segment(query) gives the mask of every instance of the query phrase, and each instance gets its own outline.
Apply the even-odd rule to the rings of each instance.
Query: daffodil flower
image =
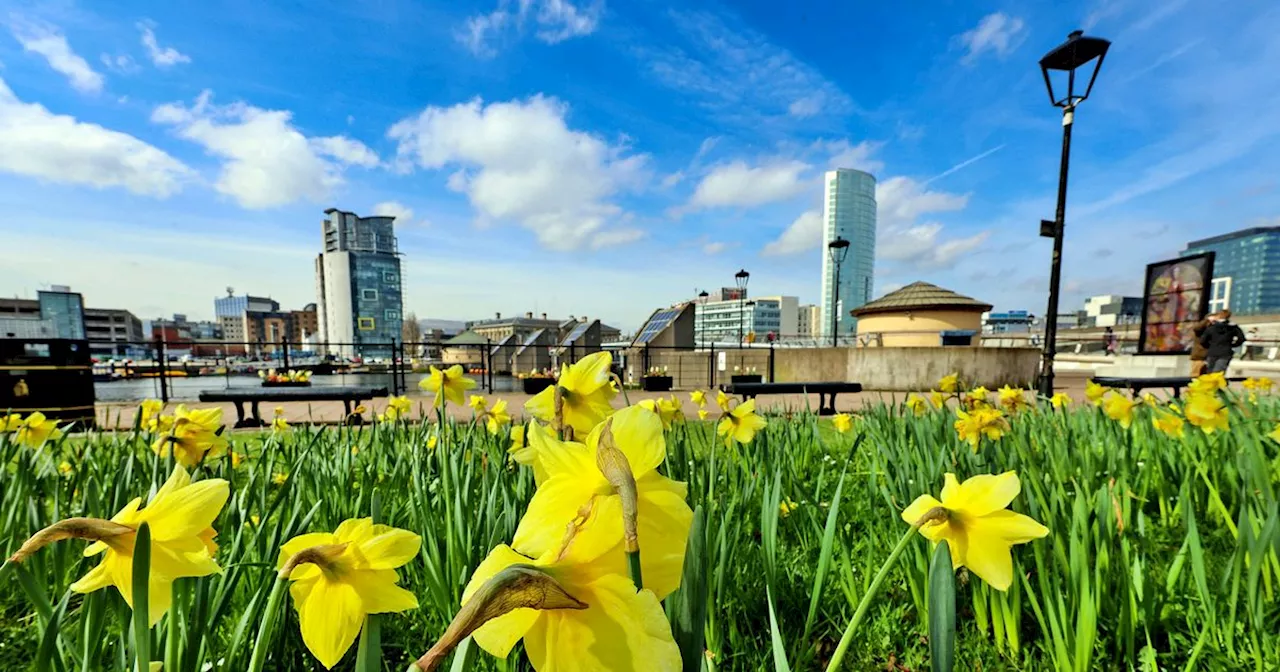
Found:
[[[1106,399],[1104,406],[1104,411],[1106,415],[1126,429],[1131,426],[1135,409],[1143,403],[1140,401],[1131,400],[1121,395],[1113,395]]]
[[[755,412],[755,399],[750,399],[739,404],[724,414],[717,427],[717,434],[724,437],[725,441],[735,440],[739,443],[746,444],[753,440],[757,432],[764,428],[767,424],[766,420]]]
[[[1206,393],[1193,393],[1188,395],[1184,410],[1184,415],[1187,421],[1207,434],[1229,430],[1229,417],[1228,408],[1216,394],[1211,391]]]
[[[931,404],[936,408],[942,408],[945,403],[945,398],[942,393],[934,390],[929,391],[929,399]]]
[[[272,422],[272,428],[274,433],[284,433],[290,431],[290,426],[284,416],[284,411],[283,407],[277,407]]]
[[[1089,402],[1096,406],[1101,405],[1103,397],[1107,395],[1110,389],[1098,384],[1089,379],[1086,383],[1086,388],[1085,392],[1086,398]]]
[[[1273,388],[1274,382],[1268,377],[1249,377],[1244,380],[1242,384],[1244,388],[1254,393],[1261,392],[1268,392]]]
[[[661,421],[664,429],[670,429],[675,422],[683,417],[682,407],[680,402],[673,394],[670,398],[662,397],[655,399],[642,400],[637,405],[657,414]]]
[[[1189,394],[1211,394],[1226,389],[1227,383],[1225,373],[1221,372],[1216,372],[1202,375],[1192,380],[1188,387]]]
[[[707,402],[705,392],[701,390],[695,390],[690,393],[690,400],[700,408],[704,408]]]
[[[205,458],[217,458],[226,453],[227,441],[219,432],[222,426],[222,408],[216,408],[189,410],[183,405],[179,405],[172,419],[170,428],[156,439],[152,446],[153,451],[161,457],[168,457],[171,451],[178,463],[186,467],[193,467]]]
[[[507,404],[506,400],[498,400],[494,405],[492,409],[486,412],[486,426],[490,434],[496,435],[507,425],[511,423],[511,418],[507,411]]]
[[[926,411],[926,400],[915,394],[910,394],[905,403],[906,406],[914,415],[919,416],[923,415]]]
[[[731,398],[722,390],[717,390],[716,401],[717,406],[724,412],[728,412],[731,405]]]
[[[1072,401],[1071,397],[1065,393],[1059,392],[1053,395],[1050,399],[1050,402],[1054,408],[1063,408],[1070,405]]]
[[[6,431],[14,432],[14,442],[33,448],[38,448],[49,440],[55,440],[63,435],[57,427],[58,424],[56,420],[46,418],[43,413],[37,411],[29,414],[24,419],[17,415],[11,415],[6,419],[5,426]]]
[[[852,418],[849,414],[843,413],[833,415],[832,420],[834,428],[840,433],[847,433],[852,427]]]
[[[938,383],[938,387],[941,392],[948,394],[953,394],[959,389],[959,377],[958,373],[952,373],[940,379]]]
[[[172,419],[162,415],[164,403],[159,400],[151,399],[147,399],[142,402],[139,408],[139,428],[148,431],[168,431],[171,425]]]
[[[606,425],[597,426],[588,436],[585,444],[559,440],[531,422],[529,435],[545,474],[518,527],[512,547],[535,558],[565,542],[586,561],[601,559],[623,576],[628,575],[623,543],[623,502],[597,464],[597,453]],[[638,516],[637,531],[644,584],[662,600],[679,585],[687,536],[693,514],[685,500],[688,487],[657,472],[667,453],[660,418],[647,410],[634,405],[613,415],[607,425],[615,446],[626,457],[636,484]]]
[[[483,413],[487,410],[488,402],[483,396],[477,395],[470,395],[467,401],[468,406],[472,409],[474,413],[479,414]]]
[[[938,520],[924,524],[919,529],[920,533],[935,544],[944,539],[949,542],[954,568],[966,567],[994,588],[1005,592],[1013,581],[1011,546],[1047,536],[1049,529],[1029,517],[1006,509],[1020,491],[1020,482],[1015,472],[1009,471],[999,475],[976,475],[959,484],[954,474],[947,472],[940,501],[927,494],[920,496],[900,514],[905,522],[914,524],[939,507],[947,514]]]
[[[997,442],[1010,427],[1002,411],[988,407],[981,407],[968,412],[959,409],[954,426],[960,439],[969,442],[975,454],[983,437]]]
[[[133,499],[111,519],[112,523],[136,530],[144,522],[149,525],[151,537],[151,569],[149,577],[148,620],[153,626],[170,606],[172,581],[179,578],[204,576],[221,571],[212,556],[218,547],[213,540],[217,533],[211,527],[229,497],[229,483],[222,479],[208,479],[192,483],[190,476],[182,466],[176,466],[174,471],[145,507],[140,509],[141,498]],[[76,592],[87,593],[109,586],[115,586],[125,601],[132,606],[132,581],[135,532],[127,532],[95,542],[83,551],[86,557],[105,552],[103,561],[69,587]]]
[[[998,390],[998,396],[1001,406],[1011,413],[1020,411],[1029,408],[1030,404],[1026,401],[1025,390],[1005,385]]]
[[[557,421],[556,396],[558,389],[562,402],[562,420],[565,427],[572,427],[577,436],[584,436],[614,411],[610,403],[617,392],[611,384],[610,371],[612,360],[610,353],[601,351],[588,356],[570,366],[562,365],[560,376],[554,385],[550,386],[526,402],[525,409],[532,416],[545,422],[552,423]]]
[[[429,370],[429,376],[418,383],[421,388],[435,395],[434,405],[438,408],[442,408],[446,402],[462,405],[465,392],[476,387],[475,381],[465,377],[462,365],[454,365],[443,371],[432,365]]]
[[[983,386],[978,386],[969,391],[967,395],[971,402],[980,402],[984,403],[987,402],[989,395],[989,390]]]
[[[412,412],[412,403],[407,396],[402,395],[400,396],[391,396],[388,400],[388,414],[394,412],[396,418],[407,416]]]
[[[700,421],[705,421],[708,416],[708,412],[706,409],[700,408],[697,412]]]
[[[368,614],[401,612],[417,608],[419,602],[413,594],[397,585],[398,579],[395,569],[411,561],[418,553],[421,541],[417,534],[389,526],[374,524],[370,518],[344,520],[333,533],[310,533],[297,536],[283,544],[276,567],[283,568],[299,554],[310,549],[315,551],[307,564],[297,564],[287,576],[292,582],[290,590],[298,616],[303,641],[313,656],[328,669],[334,667],[356,639]]]
[[[1184,420],[1176,414],[1157,411],[1152,418],[1152,425],[1159,431],[1172,438],[1182,438],[1184,434]]]
[[[627,672],[679,672],[682,661],[658,597],[652,589],[637,590],[625,573],[618,573],[609,561],[584,559],[586,549],[574,542],[563,554],[558,546],[536,556],[521,554],[504,545],[496,546],[477,568],[463,594],[462,603],[466,605],[489,579],[513,566],[526,565],[552,578],[580,607],[549,610],[516,609],[482,624],[472,635],[476,643],[490,654],[504,659],[518,641],[524,640],[524,649],[534,669],[549,672],[564,670]]]

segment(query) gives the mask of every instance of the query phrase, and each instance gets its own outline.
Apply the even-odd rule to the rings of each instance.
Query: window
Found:
[[[376,289],[361,289],[361,299],[368,301],[376,301],[378,298],[378,293]]]
[[[384,282],[392,284],[395,284],[399,282],[398,274],[392,271],[384,271]]]
[[[362,331],[371,331],[375,329],[375,320],[371,317],[359,317],[357,321],[358,323],[358,329]]]
[[[1230,308],[1230,300],[1232,281],[1232,277],[1224,277],[1212,279],[1209,306],[1209,312],[1213,313]]]
[[[392,309],[387,309],[384,313],[384,319],[387,321],[392,322],[400,320],[399,311]]]

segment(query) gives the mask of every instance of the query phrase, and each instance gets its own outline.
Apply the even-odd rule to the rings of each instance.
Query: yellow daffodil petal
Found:
[[[473,633],[473,638],[485,651],[500,658],[505,658],[517,642],[526,635],[542,613],[534,609],[520,608],[485,623]],[[466,604],[483,583],[499,572],[514,564],[533,564],[534,560],[516,552],[506,545],[499,545],[492,550],[476,569],[463,593],[462,604]]]
[[[913,525],[931,509],[942,506],[942,503],[932,496],[927,494],[922,494],[915,499],[901,514],[902,519],[909,524]]]
[[[372,536],[360,543],[360,550],[368,562],[369,569],[378,570],[393,569],[404,565],[414,558],[419,552],[421,540],[418,535],[404,530],[382,525],[372,525]]]
[[[954,474],[947,474],[947,483],[942,494],[942,502],[948,509],[962,511],[967,515],[983,516],[1008,506],[1020,491],[1020,483],[1015,471],[1008,471],[998,475],[983,474],[974,476],[956,486]]]
[[[559,610],[546,612],[525,637],[526,650],[535,669],[562,672],[585,672],[597,670],[616,672],[675,672],[681,669],[681,658],[660,603],[650,590],[637,591],[626,576],[610,575],[593,582],[583,594],[575,596],[589,605],[585,610]]]
[[[367,613],[397,613],[418,608],[419,602],[414,594],[396,584],[398,577],[393,569],[355,571],[345,579],[354,585],[361,601],[363,610]]]
[[[621,510],[618,496],[611,494],[612,490],[607,481],[597,471],[594,476],[590,473],[553,476],[539,487],[521,519],[512,542],[514,549],[535,558],[558,546],[566,534],[566,524],[575,523],[580,528],[573,540],[574,549],[587,552],[587,560],[604,553],[621,539],[622,529]]]
[[[661,419],[652,412],[638,406],[624,409],[614,414],[610,425],[616,446],[626,457],[633,474],[637,479],[654,470],[662,463],[666,455],[666,447]],[[594,455],[604,425],[600,424],[592,431],[587,440],[587,445]]]
[[[339,662],[355,640],[362,626],[364,618],[363,606],[354,586],[343,582],[329,581],[324,574],[318,574],[314,580],[294,582],[289,589],[297,609],[302,637],[308,649],[325,668],[332,668]]]

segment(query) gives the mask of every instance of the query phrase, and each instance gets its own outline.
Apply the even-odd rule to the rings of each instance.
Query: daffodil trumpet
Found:
[[[487,622],[517,609],[525,608],[539,610],[571,609],[578,610],[586,609],[588,605],[569,594],[557,581],[537,567],[525,564],[516,564],[508,567],[494,575],[479,588],[473,598],[463,605],[439,640],[421,657],[410,665],[407,672],[430,672],[436,669],[460,643]]]

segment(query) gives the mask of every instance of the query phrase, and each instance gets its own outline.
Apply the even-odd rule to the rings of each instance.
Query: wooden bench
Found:
[[[863,389],[861,383],[845,382],[800,382],[762,383],[733,383],[720,387],[726,394],[735,394],[750,399],[760,395],[781,394],[804,394],[817,393],[819,397],[818,415],[834,415],[836,395],[842,393],[859,393]]]
[[[259,404],[266,402],[307,401],[342,401],[344,405],[344,417],[349,424],[359,424],[364,420],[353,416],[353,406],[357,406],[363,401],[388,396],[387,388],[363,386],[332,386],[328,387],[311,387],[233,388],[201,391],[198,398],[202,402],[231,402],[235,404],[238,418],[234,428],[261,427],[268,425],[260,417]],[[251,415],[246,417],[244,404],[250,404]]]
[[[1146,388],[1172,388],[1175,397],[1180,396],[1182,388],[1187,387],[1195,378],[1188,376],[1158,377],[1112,377],[1100,376],[1091,378],[1092,382],[1103,387],[1129,389],[1132,395],[1136,396]],[[1230,382],[1238,382],[1246,379],[1242,377],[1232,377],[1226,379]]]

